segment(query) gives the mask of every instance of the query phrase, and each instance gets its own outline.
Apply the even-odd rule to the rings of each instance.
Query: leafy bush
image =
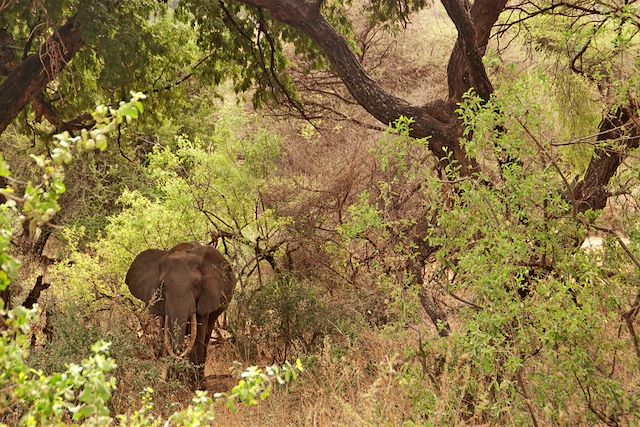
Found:
[[[233,310],[231,326],[236,339],[241,341],[246,346],[250,342],[262,347],[266,345],[275,359],[285,360],[292,350],[307,352],[313,350],[330,330],[330,324],[336,310],[331,311],[320,298],[317,290],[312,283],[290,275],[277,275],[256,289],[246,289],[237,295]]]
[[[111,375],[117,364],[108,354],[110,343],[99,341],[92,346],[92,354],[79,364],[68,363],[62,372],[45,373],[29,366],[27,362],[31,341],[30,323],[37,318],[38,306],[30,310],[20,307],[7,311],[0,304],[0,420],[14,424],[30,426],[73,422],[85,425],[108,425],[114,423],[108,405],[116,386],[116,378]],[[2,267],[0,278],[0,292],[10,285],[19,267],[19,262],[8,253],[11,240],[12,212],[23,214],[30,220],[29,226],[32,232],[41,224],[51,219],[59,209],[58,200],[66,188],[64,182],[65,164],[69,163],[75,153],[96,148],[103,150],[106,146],[106,134],[116,126],[136,118],[142,110],[141,94],[134,94],[130,103],[122,103],[117,110],[99,106],[94,115],[97,125],[92,131],[82,131],[81,136],[72,137],[67,133],[56,135],[57,142],[52,150],[50,159],[34,157],[35,162],[42,171],[42,183],[36,185],[29,183],[26,187],[24,198],[15,198],[10,187],[2,191],[10,200],[0,206],[0,260]],[[303,368],[298,360],[296,366],[270,367],[264,372],[254,367],[242,375],[244,379],[227,395],[217,396],[231,406],[238,402],[254,405],[260,399],[267,398],[272,389],[272,383],[283,384],[295,378]],[[69,343],[81,346],[94,337],[94,328],[68,327],[70,319],[74,324],[81,312],[74,310],[69,299],[61,307],[59,326],[56,330],[57,338],[53,340],[54,354],[66,358],[65,351],[78,349],[68,347]],[[208,425],[214,419],[213,400],[203,392],[198,392],[191,406],[170,416],[166,423],[188,426]],[[128,416],[116,416],[121,425],[158,426],[164,421],[152,415],[151,389],[146,389],[142,408]],[[84,269],[75,278],[79,297],[88,298],[85,279],[96,280],[95,274],[101,267],[92,260],[90,255],[74,254]],[[0,157],[0,177],[9,177],[8,165]],[[109,269],[105,268],[102,272],[109,278]],[[22,203],[19,212],[16,199]]]
[[[69,257],[56,265],[53,280],[60,284],[58,290],[77,299],[91,301],[95,293],[113,296],[128,295],[123,278],[134,256],[148,248],[169,248],[180,242],[195,240],[203,242],[210,240],[212,234],[224,234],[237,271],[241,275],[256,263],[256,247],[261,251],[277,242],[277,230],[289,220],[279,217],[261,203],[261,193],[267,184],[268,172],[279,153],[279,138],[265,131],[255,130],[251,124],[251,117],[232,107],[225,107],[220,113],[215,129],[207,140],[178,137],[174,143],[158,147],[149,156],[145,170],[151,189],[145,193],[134,190],[124,192],[118,200],[123,208],[121,212],[108,218],[108,223],[103,236],[89,245],[89,251],[72,250]],[[68,235],[78,234],[73,230],[67,230]]]
[[[106,338],[100,329],[92,322],[87,322],[84,317],[89,315],[86,308],[80,306],[72,301],[68,301],[54,312],[48,312],[46,320],[47,338],[43,347],[32,350],[29,356],[30,363],[33,367],[49,373],[62,370],[67,364],[79,361],[90,356],[90,348],[92,344],[101,339]]]
[[[115,367],[115,363],[108,355],[109,343],[99,342],[92,346],[92,355],[80,364],[70,364],[65,371],[48,376],[41,371],[30,368],[25,362],[29,347],[30,322],[37,317],[37,308],[30,310],[19,307],[11,311],[0,310],[0,316],[5,317],[5,327],[0,334],[0,364],[3,368],[0,377],[0,386],[2,398],[3,417],[6,421],[17,422],[22,425],[41,425],[47,423],[63,422],[64,420],[87,421],[96,425],[105,425],[109,418],[108,401],[115,386],[115,379],[107,376]]]
[[[567,424],[628,423],[640,416],[638,344],[634,327],[639,298],[637,288],[638,263],[633,255],[640,249],[633,237],[638,235],[638,212],[627,212],[610,233],[612,243],[591,254],[578,249],[588,230],[607,229],[596,212],[576,213],[566,187],[580,161],[575,153],[565,153],[537,135],[563,135],[562,122],[550,124],[548,118],[560,106],[553,103],[537,108],[543,82],[514,81],[486,103],[470,92],[458,111],[467,128],[462,144],[495,174],[494,180],[484,176],[461,177],[455,163],[449,165],[441,178],[424,173],[426,167],[415,160],[422,141],[407,141],[406,120],[399,120],[376,151],[382,169],[393,172],[364,193],[349,209],[349,219],[339,228],[346,250],[338,260],[356,265],[360,280],[387,285],[387,296],[408,291],[409,309],[404,324],[413,329],[415,301],[426,295],[448,308],[443,317],[452,319],[448,336],[422,341],[402,359],[406,360],[392,370],[414,408],[413,422],[437,425],[465,423],[518,424],[535,423]],[[637,165],[632,165],[619,191],[637,187]],[[402,200],[410,215],[397,207],[397,199]],[[418,260],[423,262],[419,270],[409,268]],[[633,236],[626,245],[619,235]]]
[[[111,374],[116,367],[115,361],[109,356],[110,343],[100,341],[92,346],[90,356],[79,364],[68,364],[65,371],[48,375],[27,365],[26,360],[29,350],[30,323],[38,317],[38,307],[31,310],[20,307],[10,311],[0,310],[0,316],[6,318],[0,336],[0,420],[14,424],[30,426],[72,422],[84,425],[109,425],[115,420],[111,417],[108,404],[116,385],[116,379]],[[252,405],[267,398],[273,389],[273,384],[285,384],[296,379],[303,368],[299,360],[294,365],[272,366],[263,371],[253,366],[241,375],[242,379],[230,393],[216,395],[216,399],[223,401],[232,408],[238,403]],[[205,392],[199,391],[193,399],[193,404],[169,417],[167,422],[181,426],[207,426],[214,420],[214,402]],[[148,388],[144,392],[141,408],[130,415],[116,415],[120,425],[139,426],[159,426],[164,421],[153,415],[152,389]]]

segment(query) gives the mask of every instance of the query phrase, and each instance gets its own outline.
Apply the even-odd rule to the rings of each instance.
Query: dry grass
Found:
[[[285,390],[278,390],[266,401],[253,408],[242,408],[236,413],[223,408],[217,415],[222,424],[230,426],[259,426],[282,425],[315,426],[376,425],[399,425],[406,421],[406,416],[411,413],[411,403],[406,393],[397,383],[394,369],[397,365],[398,353],[416,346],[415,336],[411,333],[401,338],[390,338],[378,331],[369,330],[361,333],[356,342],[349,345],[344,352],[327,340],[322,351],[312,363],[308,363],[308,370],[293,384]]]

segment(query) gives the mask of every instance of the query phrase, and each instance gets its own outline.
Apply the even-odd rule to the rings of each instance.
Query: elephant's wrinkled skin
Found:
[[[169,250],[148,249],[139,254],[134,260],[127,274],[125,281],[133,295],[148,304],[151,313],[165,319],[170,327],[171,342],[169,346],[176,350],[180,350],[185,337],[189,320],[194,313],[197,324],[195,342],[189,354],[190,361],[198,366],[205,363],[207,348],[216,319],[227,307],[232,297],[235,284],[235,276],[229,263],[219,251],[213,247],[195,242],[188,242],[177,245]]]

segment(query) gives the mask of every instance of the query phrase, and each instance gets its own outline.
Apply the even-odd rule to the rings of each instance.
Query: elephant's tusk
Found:
[[[182,358],[190,352],[194,346],[196,340],[197,334],[197,323],[196,312],[192,313],[190,321],[191,321],[190,336],[189,342],[187,346],[184,350],[179,356],[179,358]]]
[[[175,357],[175,353],[173,350],[171,343],[171,339],[169,329],[170,325],[169,324],[169,316],[165,315],[164,318],[164,346],[169,355]]]

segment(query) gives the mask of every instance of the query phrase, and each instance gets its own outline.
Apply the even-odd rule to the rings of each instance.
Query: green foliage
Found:
[[[425,274],[426,292],[441,290],[455,317],[456,327],[449,337],[422,345],[407,357],[422,360],[420,364],[402,363],[398,382],[420,414],[418,423],[449,426],[465,419],[493,423],[528,423],[532,409],[540,422],[560,423],[569,421],[590,424],[608,420],[632,420],[639,415],[637,394],[639,365],[632,337],[625,333],[624,317],[636,298],[637,267],[615,241],[600,252],[586,253],[577,249],[593,221],[599,221],[594,213],[576,216],[567,197],[563,195],[567,177],[574,178],[585,165],[552,144],[568,134],[569,122],[563,121],[551,87],[535,74],[499,89],[489,102],[481,101],[473,92],[467,94],[458,111],[467,128],[461,143],[493,175],[461,179],[452,166],[445,180],[422,174],[424,166],[418,162],[406,162],[416,153],[398,137],[383,142],[377,148],[383,171],[393,170],[374,190],[361,193],[356,203],[349,208],[350,219],[338,229],[349,245],[349,259],[360,257],[359,269],[366,272],[369,282],[389,283],[388,276],[403,284],[413,283],[405,269],[418,254],[412,241],[397,243],[407,228],[417,223],[394,210],[393,198],[420,176],[419,204],[408,203],[414,216],[421,204],[429,221],[421,225],[427,246],[434,249],[435,261]],[[637,212],[621,224],[620,232],[631,237],[637,228]],[[410,324],[417,317],[407,316],[404,321]],[[586,119],[593,131],[598,124]],[[622,356],[627,361],[622,368],[618,361]],[[632,252],[640,249],[635,243],[631,243]],[[398,176],[411,178],[405,181],[397,180]],[[582,152],[579,159],[589,158]]]
[[[50,308],[47,313],[47,327],[50,331],[46,344],[41,348],[34,349],[29,355],[29,362],[32,367],[39,369],[46,373],[62,370],[67,364],[77,362],[82,359],[90,356],[89,350],[92,344],[101,339],[105,339],[111,342],[115,341],[112,336],[107,337],[93,324],[88,323],[85,319],[92,315],[87,307],[75,301],[66,301],[58,305],[54,313]],[[120,351],[117,347],[123,343],[117,342],[115,351]]]
[[[366,191],[358,195],[358,202],[348,207],[348,212],[350,216],[350,221],[339,226],[338,231],[346,240],[352,240],[362,236],[365,231],[381,231],[384,227],[378,211],[375,207],[371,205],[369,201],[371,196]]]
[[[11,186],[0,189],[1,193],[7,198],[7,202],[2,204],[0,214],[2,214],[0,238],[0,260],[2,267],[0,278],[0,290],[4,290],[13,278],[20,263],[9,255],[8,250],[12,235],[12,225],[11,214],[19,214],[20,221],[29,220],[29,230],[34,234],[37,226],[50,220],[60,208],[58,200],[67,189],[64,183],[65,173],[65,165],[71,162],[73,156],[88,150],[103,150],[107,147],[106,136],[117,126],[135,119],[143,109],[140,100],[146,98],[143,93],[133,93],[130,102],[121,102],[117,109],[98,106],[93,115],[96,125],[89,131],[83,130],[80,136],[73,137],[67,132],[55,135],[54,147],[49,158],[42,156],[31,156],[40,171],[37,183],[27,182],[23,197],[18,197]],[[9,166],[4,160],[0,159],[1,163],[2,177],[10,178]],[[20,203],[21,211],[17,210]]]
[[[69,364],[63,372],[46,375],[41,371],[29,367],[26,362],[30,344],[30,324],[38,317],[38,307],[29,310],[19,307],[10,311],[0,310],[0,316],[6,319],[0,333],[0,415],[6,420],[14,420],[18,425],[33,426],[73,422],[78,425],[90,425],[95,426],[110,425],[114,421],[107,406],[116,386],[116,378],[110,374],[116,367],[115,361],[109,356],[110,343],[99,341],[91,347],[92,355],[78,364]],[[251,406],[268,397],[275,384],[283,385],[295,380],[304,368],[298,359],[294,365],[270,366],[264,371],[253,366],[241,374],[242,379],[230,394],[218,394],[215,399],[224,401],[230,408],[239,403]],[[171,415],[166,422],[178,426],[193,427],[210,425],[214,418],[214,402],[204,391],[198,391],[188,407]],[[163,425],[163,420],[153,415],[154,404],[152,399],[153,389],[147,387],[143,393],[141,408],[129,415],[116,415],[119,425],[142,427]]]
[[[161,196],[170,209],[177,210],[177,204],[190,206],[193,214],[199,216],[216,230],[238,235],[248,240],[254,240],[260,226],[264,225],[267,235],[261,237],[267,239],[278,225],[272,223],[278,221],[270,210],[255,213],[261,190],[266,185],[266,179],[280,152],[280,142],[278,138],[263,130],[253,131],[248,118],[235,108],[227,107],[221,113],[214,131],[206,142],[198,139],[192,141],[183,137],[177,138],[175,150],[169,147],[156,150],[149,157],[148,173],[157,185]]]
[[[253,98],[256,106],[275,98],[276,102],[284,96],[292,96],[291,83],[285,71],[287,60],[283,52],[283,38],[288,41],[299,41],[303,39],[300,35],[279,23],[267,18],[253,8],[249,8],[239,2],[224,2],[181,1],[179,12],[186,18],[194,20],[199,33],[198,42],[201,49],[206,52],[215,52],[215,62],[211,61],[203,66],[203,73],[212,83],[219,84],[224,78],[233,81],[234,89],[237,93],[246,91],[255,85],[257,89]],[[305,39],[305,45],[309,46]]]
[[[29,324],[36,316],[37,310],[27,310],[21,307],[7,312],[0,306],[0,317],[5,325],[0,333],[0,358],[4,373],[0,377],[0,388],[10,391],[2,405],[14,411],[23,405],[27,407],[20,422],[25,425],[37,425],[47,421],[60,421],[69,414],[74,421],[88,419],[99,425],[104,424],[108,413],[106,406],[115,383],[105,377],[116,365],[105,355],[109,345],[100,342],[91,347],[94,355],[79,365],[71,364],[64,373],[44,377],[42,372],[31,369],[24,362],[30,342],[28,338]],[[65,190],[64,179],[65,165],[71,161],[74,154],[95,149],[103,150],[106,146],[106,136],[116,125],[131,121],[143,110],[139,100],[144,98],[143,94],[133,92],[131,102],[122,102],[118,109],[98,107],[93,115],[97,125],[90,131],[84,131],[80,137],[71,137],[67,132],[57,135],[50,159],[32,156],[41,173],[40,184],[27,183],[24,198],[16,197],[11,188],[4,188],[2,193],[10,199],[2,205],[1,235],[8,243],[0,247],[6,275],[1,277],[0,290],[4,290],[12,280],[19,264],[9,253],[8,248],[12,233],[10,211],[17,212],[18,201],[25,216],[31,220],[31,227],[49,220],[59,208],[57,200]],[[10,177],[8,167],[3,159],[3,176]]]
[[[197,138],[193,140],[183,136],[177,137],[174,143],[158,147],[150,154],[144,171],[150,186],[145,193],[138,190],[125,191],[118,200],[122,207],[121,213],[110,217],[103,236],[90,245],[92,252],[72,251],[69,256],[70,264],[65,261],[56,265],[55,278],[61,285],[55,291],[87,302],[92,301],[95,290],[107,295],[128,294],[123,277],[135,255],[149,248],[169,248],[178,243],[190,240],[209,241],[212,233],[223,233],[229,236],[228,247],[236,261],[238,272],[246,266],[248,272],[256,261],[256,248],[267,249],[278,245],[281,227],[290,221],[286,218],[280,218],[262,202],[262,194],[274,169],[275,162],[280,153],[280,139],[264,130],[258,130],[252,120],[234,107],[225,107],[221,111],[214,130],[206,140]]]
[[[627,273],[617,274],[612,271],[634,271],[632,260],[617,256],[618,264],[600,265],[597,256],[577,252],[576,243],[586,235],[586,219],[572,217],[570,203],[559,191],[565,184],[558,171],[567,169],[549,143],[535,138],[550,128],[547,111],[527,105],[528,114],[522,120],[518,113],[518,98],[497,98],[481,107],[474,96],[469,96],[460,111],[473,139],[465,143],[476,153],[507,153],[510,159],[517,159],[496,172],[501,174],[501,180],[490,187],[473,180],[459,182],[450,197],[452,205],[438,211],[438,224],[429,229],[429,245],[438,248],[436,260],[454,280],[442,280],[450,295],[464,295],[468,304],[457,313],[462,326],[449,340],[446,347],[433,350],[441,358],[450,358],[449,375],[458,375],[460,369],[469,369],[465,382],[452,386],[460,388],[450,398],[459,393],[472,396],[472,409],[457,408],[458,416],[449,412],[449,417],[490,417],[496,421],[506,414],[526,418],[526,405],[520,396],[530,394],[528,405],[545,409],[546,415],[556,422],[576,405],[594,408],[585,415],[585,422],[597,422],[600,416],[615,419],[636,415],[637,362],[629,338],[623,338],[617,330],[623,326],[618,320],[634,298],[634,286]],[[616,373],[616,359],[621,352],[630,357],[628,366]],[[424,396],[430,403],[430,411],[437,410],[439,396]],[[506,136],[492,129],[491,122],[506,127]],[[536,156],[546,159],[540,166],[535,160]],[[613,246],[610,250],[621,254],[621,248]],[[583,399],[578,405],[576,395]]]
[[[10,250],[13,224],[12,217],[17,211],[15,201],[9,200],[8,202],[0,205],[0,291],[6,289],[16,275],[20,266],[20,261],[11,255]],[[0,162],[4,171],[9,172],[3,159]],[[0,305],[4,303],[0,302]]]
[[[99,342],[92,346],[92,356],[85,360],[79,365],[70,363],[65,371],[48,376],[41,371],[30,368],[25,361],[30,343],[29,337],[30,323],[37,318],[37,308],[30,310],[20,307],[8,312],[0,309],[0,316],[6,317],[5,326],[0,334],[0,364],[3,368],[0,377],[0,390],[2,390],[2,407],[6,414],[19,414],[19,425],[31,426],[62,422],[67,418],[77,422],[86,422],[92,425],[107,425],[110,418],[107,404],[115,387],[115,379],[108,375],[115,367],[115,363],[108,355],[109,343]]]
[[[367,5],[371,15],[371,19],[379,21],[395,21],[404,23],[406,25],[409,15],[424,8],[431,5],[430,1],[422,0],[409,0],[401,1],[379,0],[372,0],[369,5]]]
[[[567,195],[597,148],[617,146],[614,142],[593,143],[601,114],[634,99],[639,85],[636,5],[603,2],[580,18],[563,13],[566,4],[551,6],[561,13],[551,18],[541,13],[527,22],[526,42],[552,57],[524,70],[506,69],[496,57],[496,94],[487,102],[469,91],[457,111],[465,126],[460,145],[482,166],[485,176],[461,177],[459,165],[450,160],[440,177],[432,176],[435,162],[425,141],[408,137],[412,119],[400,117],[375,146],[373,183],[358,195],[334,233],[327,240],[328,261],[340,283],[349,282],[347,303],[355,320],[334,325],[348,344],[332,347],[329,338],[319,359],[330,359],[332,387],[340,388],[387,356],[386,376],[377,378],[360,403],[380,424],[386,404],[381,389],[400,391],[409,396],[412,423],[429,425],[482,424],[527,424],[537,417],[541,424],[631,424],[638,416],[638,361],[631,329],[623,320],[636,317],[638,270],[619,242],[611,237],[600,252],[585,253],[577,248],[592,224],[600,224],[597,213],[576,214]],[[128,297],[122,278],[133,256],[147,247],[167,248],[185,239],[207,241],[212,232],[224,236],[245,290],[234,301],[246,312],[249,339],[282,339],[286,347],[325,333],[330,316],[324,301],[308,281],[281,274],[262,282],[261,260],[274,261],[291,238],[285,227],[293,220],[279,216],[267,193],[280,157],[280,141],[237,109],[224,108],[214,125],[210,120],[215,89],[206,89],[198,79],[217,84],[230,78],[237,93],[257,86],[254,102],[298,100],[288,76],[291,54],[304,57],[317,69],[328,65],[307,37],[243,2],[182,1],[176,14],[160,2],[138,0],[131,2],[9,2],[0,19],[0,25],[12,34],[18,52],[35,53],[57,26],[74,16],[87,45],[46,92],[47,99],[64,99],[63,118],[74,117],[93,107],[95,100],[110,102],[145,81],[154,113],[145,115],[137,134],[119,129],[143,110],[136,101],[96,113],[97,128],[75,136],[60,134],[51,146],[47,124],[33,124],[33,111],[23,115],[35,136],[31,156],[38,168],[35,179],[9,180],[16,190],[5,189],[9,202],[0,207],[0,290],[15,277],[19,262],[9,254],[12,229],[27,216],[32,231],[58,213],[62,197],[70,187],[67,162],[105,149],[107,132],[119,130],[118,153],[143,163],[144,183],[132,182],[117,201],[123,212],[110,216],[103,234],[83,253],[78,242],[102,227],[98,225],[65,229],[73,247],[54,275],[58,300],[75,299],[81,307],[66,319],[53,320],[58,334],[45,350],[62,357],[46,360],[61,373],[39,371],[25,362],[30,312],[6,312],[8,328],[1,330],[0,408],[11,408],[28,425],[49,422],[113,422],[105,408],[113,388],[113,362],[100,344],[83,363],[63,367],[65,341],[75,354],[99,337],[91,327],[73,329],[68,325],[108,299],[118,303]],[[416,349],[405,343],[401,359],[390,355],[391,349],[353,345],[371,332],[400,339],[422,323],[420,304],[424,292],[437,295],[453,322],[449,338],[420,339]],[[273,384],[295,378],[302,366],[250,368],[230,394],[215,396],[232,407],[239,402],[252,406],[271,392]],[[365,16],[378,23],[406,23],[409,15],[430,5],[425,0],[364,2]],[[169,416],[167,424],[208,425],[213,421],[214,400],[199,392],[189,408]],[[323,1],[322,13],[354,46],[351,1]],[[154,413],[153,390],[144,391],[140,410],[116,418],[123,425],[162,425]],[[639,170],[632,156],[608,190],[637,196]],[[630,238],[629,251],[638,254],[640,230],[636,212],[616,224]],[[7,152],[0,156],[0,177],[9,177],[8,158]],[[132,176],[115,168],[109,170],[110,181]],[[14,137],[25,147],[33,143],[24,132]],[[121,188],[105,184],[106,199]],[[86,174],[96,176],[105,170],[94,165]],[[259,290],[252,274],[260,271]],[[23,131],[23,119],[13,129]],[[15,194],[24,186],[24,198]]]
[[[150,387],[146,387],[140,396],[141,400],[140,408],[129,415],[118,415],[117,420],[120,425],[126,425],[132,427],[156,427],[162,425],[161,420],[156,418],[153,414],[154,407],[153,396],[154,390]]]
[[[249,406],[253,406],[257,405],[258,401],[267,399],[271,394],[274,385],[284,385],[297,379],[298,375],[305,371],[300,359],[296,359],[295,365],[286,362],[281,366],[275,364],[267,367],[263,370],[255,366],[250,367],[240,374],[241,379],[237,385],[233,387],[230,393],[218,393],[214,396],[216,400],[224,401],[229,408],[236,410],[238,404],[243,404]]]
[[[313,350],[321,339],[328,333],[332,319],[337,317],[327,306],[312,283],[289,275],[277,275],[256,289],[245,289],[234,297],[237,299],[233,313],[232,329],[237,339],[268,345],[268,350],[282,360],[286,359],[292,350],[299,352],[308,352]]]
[[[412,286],[413,273],[407,270],[407,261],[414,258],[415,243],[411,239],[412,231],[418,223],[431,216],[433,211],[432,200],[439,198],[439,184],[433,180],[431,169],[434,160],[428,148],[428,139],[415,139],[408,136],[413,120],[405,117],[399,117],[387,130],[377,143],[373,153],[380,171],[373,188],[361,192],[357,197],[357,201],[347,208],[348,217],[336,228],[344,245],[330,247],[337,269],[352,268],[355,274],[360,274],[368,286],[362,289],[363,295],[356,299],[366,304],[358,310],[365,314],[371,323],[379,325],[397,321],[401,323],[410,322],[417,317],[418,307],[416,288]]]
[[[49,34],[69,20],[73,20],[79,28],[85,45],[65,67],[55,85],[50,85],[46,94],[48,99],[57,97],[65,100],[64,105],[55,104],[65,119],[72,119],[94,109],[96,101],[106,104],[116,102],[132,90],[141,88],[147,93],[154,94],[148,102],[154,108],[148,119],[170,113],[172,108],[185,106],[182,89],[170,91],[163,89],[184,77],[185,70],[189,70],[206,54],[198,49],[194,30],[188,21],[180,21],[167,9],[166,5],[150,0],[137,0],[124,3],[110,0],[102,0],[91,2],[78,2],[62,0],[40,4],[36,7],[28,3],[14,1],[0,16],[0,27],[7,28],[15,40],[16,50],[28,54],[37,53]]]
[[[53,114],[66,123],[90,123],[95,104],[115,105],[133,89],[141,89],[150,96],[145,103],[151,108],[140,119],[135,129],[118,126],[118,145],[114,144],[99,159],[85,152],[76,163],[67,169],[68,189],[58,201],[64,208],[56,217],[56,225],[83,225],[87,231],[82,243],[95,238],[106,223],[106,216],[119,210],[114,201],[126,187],[133,190],[145,186],[137,165],[159,140],[183,132],[192,135],[206,131],[209,117],[213,110],[212,104],[220,97],[215,88],[201,84],[207,69],[219,69],[220,76],[231,75],[231,70],[220,65],[212,51],[202,51],[197,44],[197,29],[189,16],[177,16],[165,3],[147,0],[124,2],[102,0],[91,2],[61,1],[32,4],[19,2],[4,5],[0,25],[13,37],[12,50],[25,55],[37,53],[49,35],[54,34],[67,21],[74,20],[82,35],[84,46],[62,69],[58,78],[47,86],[43,99],[51,104]],[[37,179],[25,153],[44,158],[49,157],[53,126],[26,107],[22,120],[16,120],[0,137],[0,146],[12,165],[15,180],[26,181]],[[60,52],[51,52],[54,61]],[[99,136],[98,146],[104,143]],[[22,55],[15,55],[17,63]]]
[[[58,199],[67,190],[64,181],[64,165],[70,163],[75,153],[96,149],[102,151],[106,150],[107,144],[106,135],[114,131],[117,126],[138,118],[139,113],[144,110],[140,100],[145,98],[145,94],[132,92],[132,98],[128,103],[121,102],[119,108],[109,108],[99,105],[93,115],[96,125],[89,131],[83,129],[80,136],[73,137],[66,131],[54,136],[55,140],[50,159],[40,156],[31,155],[37,167],[41,170],[41,183],[35,184],[28,182],[26,186],[24,197],[16,200],[23,203],[22,210],[25,216],[30,219],[30,229],[34,229],[38,225],[50,220],[56,212],[60,210]],[[11,197],[13,192],[5,189],[5,195]]]
[[[527,21],[528,31],[519,37],[525,44],[541,51],[544,58],[537,58],[538,66],[548,77],[552,77],[554,88],[560,99],[564,101],[565,120],[580,120],[580,113],[586,108],[594,108],[590,104],[596,100],[597,109],[604,107],[612,111],[616,106],[628,103],[638,90],[638,63],[635,59],[640,51],[640,40],[634,20],[629,18],[630,10],[637,10],[636,6],[620,7],[614,2],[603,2],[597,10],[585,10],[572,17],[573,12],[565,13],[577,6],[570,3],[549,13],[539,14],[535,12]],[[532,9],[526,8],[522,12],[531,13]],[[505,17],[507,22],[515,17]]]

